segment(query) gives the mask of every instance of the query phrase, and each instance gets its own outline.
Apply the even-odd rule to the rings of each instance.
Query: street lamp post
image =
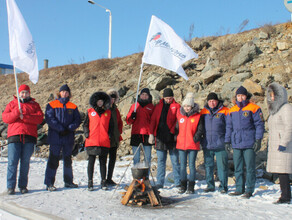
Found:
[[[91,0],[87,1],[91,4],[94,4],[106,10],[107,13],[108,11],[109,15],[109,47],[108,54],[108,58],[111,59],[111,49],[112,33],[112,15],[110,10],[99,4],[98,4]]]

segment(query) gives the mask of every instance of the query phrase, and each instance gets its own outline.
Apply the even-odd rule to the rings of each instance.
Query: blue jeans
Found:
[[[249,193],[253,193],[254,191],[256,180],[255,158],[255,153],[253,149],[249,148],[250,149],[233,149],[233,156],[235,172],[236,184],[236,192],[244,193],[245,192]],[[246,167],[246,181],[244,178],[244,163]],[[246,191],[245,188],[245,182],[246,184]]]
[[[162,185],[163,187],[165,180],[165,175],[167,155],[167,150],[157,150],[158,165],[157,170],[157,185]],[[172,165],[174,177],[174,181],[175,185],[179,185],[180,183],[180,167],[178,155],[178,151],[175,149],[171,150],[169,150],[169,153]]]
[[[181,181],[187,181],[187,170],[186,172],[187,166],[187,160],[188,158],[190,173],[188,181],[193,182],[195,181],[196,173],[196,166],[195,164],[198,151],[196,150],[179,150],[180,169],[180,175]]]
[[[152,146],[143,146],[145,152],[146,158],[145,163],[147,163],[151,168],[151,156]],[[134,163],[134,165],[140,162],[140,156],[141,148],[142,148],[141,146],[139,151],[136,150],[138,149],[138,146],[132,146],[133,154],[134,155],[136,151],[138,152],[136,154],[133,159]]]
[[[220,183],[219,190],[223,190],[228,191],[228,154],[225,150],[225,149],[212,150],[204,149],[204,160],[205,164],[206,176],[207,188],[210,189],[215,189],[214,174],[214,157],[216,156],[217,171]]]
[[[18,164],[20,160],[20,165],[18,183],[18,187],[21,188],[26,188],[28,183],[28,177],[29,169],[30,157],[32,156],[34,149],[34,143],[9,143],[8,146],[8,156],[7,177],[7,188],[10,188],[15,189],[16,185],[16,177],[18,165]]]

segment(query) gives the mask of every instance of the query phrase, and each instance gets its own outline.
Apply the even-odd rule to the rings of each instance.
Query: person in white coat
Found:
[[[267,102],[269,113],[268,125],[269,127],[268,153],[267,168],[267,172],[274,173],[278,174],[280,182],[281,196],[274,204],[290,203],[291,199],[291,192],[289,174],[292,174],[292,105],[289,104],[287,100],[287,93],[286,89],[277,83],[273,83],[268,86],[267,93]]]

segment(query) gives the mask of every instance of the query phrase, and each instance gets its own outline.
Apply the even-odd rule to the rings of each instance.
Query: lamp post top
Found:
[[[93,4],[95,4],[100,7],[106,10],[106,12],[112,13],[111,12],[108,8],[107,8],[99,4],[98,4],[91,0],[88,0],[88,3]]]

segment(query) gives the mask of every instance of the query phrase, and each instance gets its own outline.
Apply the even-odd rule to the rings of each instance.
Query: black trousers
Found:
[[[109,157],[108,170],[107,179],[110,180],[112,179],[114,169],[116,160],[117,150],[119,148],[115,147],[112,147],[114,148],[110,148],[109,151]]]
[[[100,170],[101,180],[105,180],[106,178],[106,166],[107,158],[107,154],[101,154],[103,155],[99,155]],[[96,158],[96,156],[94,155],[89,155],[88,162],[88,171],[87,169],[88,175],[88,181],[92,181],[93,180],[94,166]]]
[[[286,201],[290,201],[291,199],[291,190],[290,183],[289,174],[278,174],[280,182],[281,195],[281,199]]]

